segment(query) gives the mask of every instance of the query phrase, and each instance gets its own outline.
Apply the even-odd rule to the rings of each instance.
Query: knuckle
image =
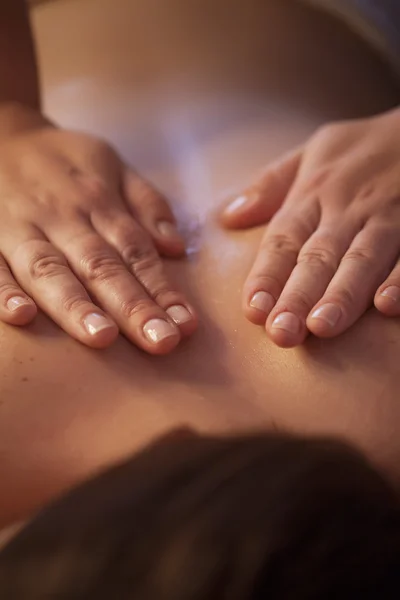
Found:
[[[137,239],[124,245],[121,255],[124,261],[131,266],[134,266],[138,263],[146,262],[151,261],[155,262],[158,260],[158,256],[154,248],[149,245],[145,243],[141,239]]]
[[[37,190],[36,195],[30,199],[30,204],[33,206],[39,206],[47,212],[52,213],[57,209],[60,204],[60,199],[58,195],[54,193],[50,190],[46,188],[42,188]]]
[[[30,278],[34,281],[42,279],[49,279],[57,276],[64,272],[68,267],[66,259],[60,254],[40,252],[38,252],[32,256],[28,263],[28,271]]]
[[[126,247],[122,253],[123,260],[129,267],[135,276],[139,277],[147,273],[158,270],[161,275],[162,270],[160,257],[152,247],[138,244],[131,244]]]
[[[110,196],[110,191],[107,182],[99,177],[89,176],[85,178],[83,185],[84,187],[84,195],[86,200],[92,205],[108,205],[108,201]]]
[[[38,189],[34,191],[32,190],[24,192],[17,191],[3,195],[2,200],[2,207],[6,212],[7,216],[20,221],[21,217],[21,207],[23,208],[26,216],[31,217],[37,217],[38,213],[36,212],[39,210],[43,211],[48,215],[52,215],[59,205],[59,198],[47,189],[43,189],[38,187]]]
[[[363,214],[365,221],[371,214],[371,208],[373,212],[375,223],[380,223],[388,229],[392,229],[394,220],[398,221],[400,214],[400,191],[397,181],[394,187],[382,192],[380,180],[373,180],[364,183],[360,188],[355,199],[358,204],[358,210]]]
[[[0,263],[0,281],[4,281],[3,282],[8,280],[10,276],[10,272],[9,269],[3,260],[1,260]]]
[[[2,274],[0,268],[0,296],[6,296],[11,293],[19,292],[20,288],[15,284],[9,281],[5,280],[1,280]]]
[[[67,312],[74,312],[81,311],[82,307],[87,306],[87,299],[83,297],[79,294],[70,294],[62,299],[62,308]]]
[[[123,318],[128,319],[132,318],[141,313],[146,312],[151,308],[153,304],[149,298],[148,300],[144,298],[138,299],[132,298],[128,300],[122,300],[120,308],[120,312]]]
[[[364,248],[355,248],[347,251],[343,257],[341,262],[343,263],[350,262],[354,262],[363,264],[368,267],[375,267],[376,263],[376,256],[372,253],[370,249]]]
[[[336,271],[339,263],[339,259],[332,250],[327,247],[318,247],[314,246],[309,248],[306,248],[300,252],[297,262],[299,265],[303,264],[310,267],[315,267],[318,269],[328,269],[331,271]]]
[[[157,254],[152,254],[142,258],[131,265],[131,268],[134,275],[140,279],[147,274],[152,273],[160,277],[162,276],[162,269],[161,262]]]
[[[298,253],[298,249],[295,244],[290,237],[285,234],[272,234],[266,238],[262,245],[263,249],[270,254],[278,254],[280,255],[284,254],[290,257],[297,258]]]
[[[312,298],[307,291],[300,289],[295,290],[297,291],[290,292],[286,295],[282,296],[282,300],[279,302],[284,305],[289,309],[302,314],[307,314],[315,304],[315,299]]]
[[[374,180],[368,180],[360,186],[356,199],[361,203],[364,203],[372,200],[373,201],[378,197],[379,191],[378,193],[379,185],[378,181]]]
[[[93,281],[100,282],[112,279],[120,274],[123,266],[116,257],[111,254],[104,252],[92,252],[81,259],[81,269],[85,277],[89,281]]]

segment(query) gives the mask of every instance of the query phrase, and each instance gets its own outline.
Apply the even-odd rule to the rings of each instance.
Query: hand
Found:
[[[231,228],[246,228],[271,220],[262,241],[258,255],[245,285],[243,300],[245,314],[253,323],[265,325],[270,338],[281,347],[291,347],[302,344],[309,331],[320,337],[332,337],[346,331],[370,306],[375,298],[375,307],[387,316],[400,316],[400,109],[369,119],[328,125],[317,132],[303,148],[269,166],[258,182],[247,190],[225,209],[222,216],[224,224]]]
[[[166,256],[177,257],[184,254],[184,244],[176,229],[174,218],[164,198],[122,162],[113,150],[103,142],[85,135],[57,129],[35,112],[19,106],[13,106],[0,113],[0,319],[13,325],[25,325],[33,319],[38,307],[74,338],[91,347],[106,347],[115,340],[118,330],[145,351],[156,354],[169,352],[178,344],[181,336],[191,334],[196,326],[196,317],[192,308],[166,275],[158,251]]]

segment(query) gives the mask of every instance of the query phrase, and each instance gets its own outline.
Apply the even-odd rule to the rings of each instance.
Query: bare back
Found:
[[[400,321],[384,319],[371,310],[350,332],[335,340],[309,339],[304,347],[287,351],[273,347],[262,330],[246,322],[240,309],[241,288],[257,248],[262,230],[235,234],[221,231],[214,214],[222,198],[247,182],[270,159],[303,141],[324,121],[361,116],[389,108],[397,100],[396,89],[381,61],[337,23],[288,1],[274,0],[234,1],[124,0],[61,0],[38,9],[35,16],[48,112],[64,125],[102,134],[171,198],[188,237],[189,250],[186,262],[172,262],[167,266],[200,311],[201,325],[198,333],[167,358],[147,357],[121,338],[112,349],[100,353],[79,345],[42,317],[27,331],[0,325],[0,468],[3,492],[0,499],[0,523],[6,524],[29,513],[49,498],[98,468],[130,453],[156,435],[172,427],[186,423],[202,431],[225,432],[251,428],[276,427],[294,431],[345,435],[369,451],[374,459],[400,477]]]

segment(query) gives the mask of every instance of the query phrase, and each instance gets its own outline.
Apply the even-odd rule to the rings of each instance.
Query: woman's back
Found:
[[[147,357],[122,339],[108,352],[93,352],[71,340],[42,318],[28,332],[1,326],[0,461],[4,492],[0,500],[0,523],[25,515],[50,496],[97,468],[131,452],[157,434],[173,426],[188,423],[204,431],[228,431],[246,428],[277,427],[292,431],[344,434],[371,451],[379,462],[394,469],[400,457],[398,391],[400,387],[400,323],[370,313],[346,335],[325,342],[311,338],[301,349],[285,351],[272,346],[264,332],[245,321],[240,308],[240,290],[262,231],[231,234],[219,230],[214,212],[220,200],[238,187],[271,158],[299,143],[323,122],[338,118],[363,116],[390,106],[397,100],[395,87],[378,59],[338,25],[291,2],[272,1],[234,2],[184,2],[180,0],[139,0],[135,2],[88,0],[77,3],[61,2],[42,7],[36,17],[48,110],[63,123],[104,135],[171,197],[189,238],[189,260],[168,265],[200,311],[201,325],[199,332],[170,357]]]

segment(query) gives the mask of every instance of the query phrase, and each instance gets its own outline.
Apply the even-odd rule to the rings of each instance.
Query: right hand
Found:
[[[390,317],[400,317],[400,147],[399,142],[400,112],[399,108],[376,116],[327,125],[311,137],[303,147],[270,165],[258,181],[237,198],[222,215],[226,227],[247,227],[269,222],[256,259],[244,286],[244,310],[250,321],[265,325],[269,337],[280,347],[293,347],[302,344],[309,332],[321,338],[334,338],[349,329],[374,303],[379,312]]]
[[[70,335],[88,346],[100,348],[110,346],[120,331],[135,344],[151,354],[164,354],[176,347],[182,337],[195,331],[197,322],[194,310],[165,274],[159,253],[173,258],[184,255],[184,243],[177,231],[173,215],[165,199],[127,166],[107,144],[89,136],[56,128],[37,112],[19,105],[0,107],[0,320],[15,325],[26,325],[34,319],[38,307]]]

